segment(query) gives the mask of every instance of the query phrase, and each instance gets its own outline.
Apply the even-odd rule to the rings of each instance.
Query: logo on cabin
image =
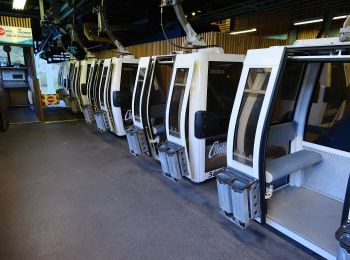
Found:
[[[0,27],[0,36],[1,36],[5,35],[5,31],[4,28]]]
[[[208,155],[208,159],[213,160],[218,159],[216,158],[222,157],[226,155],[226,143],[219,143],[219,141],[215,141],[212,145],[209,151]]]
[[[125,121],[129,121],[132,120],[132,112],[133,111],[129,110],[125,113],[124,119]]]

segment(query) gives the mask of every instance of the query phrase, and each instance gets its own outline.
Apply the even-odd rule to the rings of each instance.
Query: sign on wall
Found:
[[[18,27],[8,26],[4,26],[0,25],[0,43],[13,44],[29,45],[33,45],[32,29],[30,28]]]

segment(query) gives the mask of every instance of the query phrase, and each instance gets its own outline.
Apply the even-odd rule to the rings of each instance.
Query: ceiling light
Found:
[[[26,3],[26,0],[13,0],[13,7],[11,8],[19,10],[23,10]]]
[[[234,31],[229,34],[233,35],[245,33],[254,32],[258,30],[255,28],[251,29],[250,29],[239,31]]]
[[[333,17],[333,20],[345,19],[348,17],[345,15],[341,16],[339,16]]]
[[[323,19],[313,19],[315,20],[310,20],[299,22],[294,23],[295,26],[300,25],[309,24],[323,22]]]

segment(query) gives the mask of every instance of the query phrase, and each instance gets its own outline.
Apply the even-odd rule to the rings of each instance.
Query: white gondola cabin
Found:
[[[126,130],[130,152],[136,156],[141,156],[142,154],[146,154],[158,160],[159,158],[158,145],[166,140],[165,123],[166,103],[169,91],[171,76],[173,71],[173,67],[175,59],[175,55],[167,55],[163,56],[146,57],[140,58],[132,101],[132,113],[133,125]]]
[[[107,76],[103,86],[101,84],[99,99],[100,99],[101,109],[107,115],[109,127],[103,126],[118,136],[125,136],[125,128],[131,126],[131,111],[132,95],[135,82],[138,64],[138,60],[131,55],[121,57],[105,60],[102,75],[104,78],[105,68],[107,68],[106,72]]]
[[[350,125],[350,44],[341,42],[336,38],[297,41],[294,46],[284,47],[273,47],[266,49],[250,50],[246,57],[229,126],[227,153],[227,167],[220,171],[217,180],[220,208],[224,215],[240,226],[245,227],[253,220],[269,225],[322,256],[328,259],[334,259],[339,254],[346,254],[346,246],[349,242],[348,218],[350,193],[346,193],[350,169],[350,141],[349,137]],[[337,234],[340,243],[336,240],[335,233],[343,222]]]
[[[217,47],[209,49],[203,49],[191,54],[179,54],[176,58],[167,105],[166,116],[166,137],[167,141],[159,146],[160,160],[164,174],[174,180],[178,180],[183,176],[195,182],[202,182],[212,177],[218,169],[226,165],[226,141],[229,121],[243,64],[244,55],[224,54]]]

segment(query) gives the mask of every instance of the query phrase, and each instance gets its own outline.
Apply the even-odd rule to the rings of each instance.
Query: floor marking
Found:
[[[47,121],[38,121],[22,122],[10,123],[10,125],[18,125],[27,124],[40,123],[47,124],[58,123],[73,122],[82,121],[85,119],[69,119],[67,120],[63,120]]]

